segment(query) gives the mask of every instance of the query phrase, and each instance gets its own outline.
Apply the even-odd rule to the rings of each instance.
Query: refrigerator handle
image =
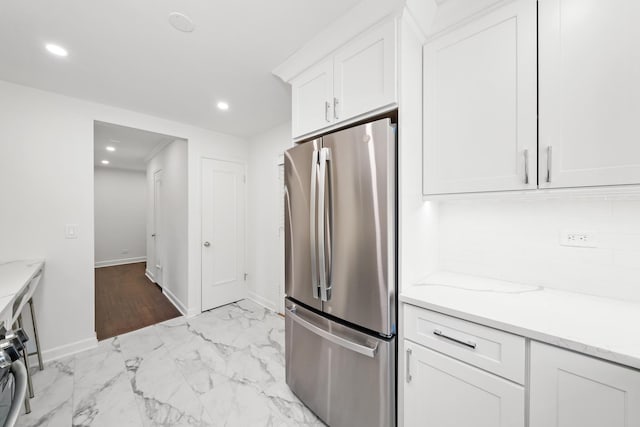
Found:
[[[318,182],[319,186],[318,203],[318,223],[317,227],[318,239],[317,251],[318,250],[319,263],[318,267],[320,280],[320,299],[323,301],[328,301],[329,294],[328,290],[327,271],[327,262],[325,254],[326,243],[325,238],[325,211],[326,185],[326,175],[327,163],[330,157],[330,152],[329,148],[325,147],[320,149],[319,158],[319,173]]]
[[[331,342],[347,349],[374,359],[378,349],[378,344],[376,343],[371,347],[356,343],[340,336],[334,334],[298,316],[294,307],[287,310],[291,319],[302,327]]]
[[[313,297],[317,299],[320,297],[319,290],[317,257],[316,248],[317,250],[316,239],[316,219],[317,215],[316,204],[316,195],[318,168],[319,151],[315,148],[312,155],[310,194],[310,248],[311,262],[312,284],[312,291]]]

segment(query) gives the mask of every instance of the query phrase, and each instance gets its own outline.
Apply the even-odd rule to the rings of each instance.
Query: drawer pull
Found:
[[[406,382],[409,383],[411,382],[412,378],[410,367],[411,358],[412,352],[410,348],[406,350]]]
[[[441,331],[437,329],[433,331],[433,334],[437,336],[457,343],[468,347],[474,349],[477,347],[477,344],[473,342],[460,340],[456,338],[449,336],[445,334]]]

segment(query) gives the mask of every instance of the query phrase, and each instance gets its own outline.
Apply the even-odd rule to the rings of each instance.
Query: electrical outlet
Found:
[[[592,232],[585,232],[563,231],[560,236],[560,244],[563,246],[578,247],[589,248],[593,248],[597,247],[597,241],[596,234]]]

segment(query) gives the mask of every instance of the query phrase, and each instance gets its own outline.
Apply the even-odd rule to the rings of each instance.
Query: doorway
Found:
[[[178,302],[186,282],[186,245],[175,244],[176,240],[184,241],[186,236],[187,180],[186,140],[173,136],[97,121],[94,124],[94,198],[95,236],[95,321],[97,338],[101,340],[148,326],[181,315]]]

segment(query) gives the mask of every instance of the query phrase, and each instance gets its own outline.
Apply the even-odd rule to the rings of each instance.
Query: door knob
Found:
[[[210,242],[206,241],[205,241],[203,245],[206,247],[209,247],[210,246]]]
[[[152,237],[156,237],[156,233],[154,233],[150,236]]]

